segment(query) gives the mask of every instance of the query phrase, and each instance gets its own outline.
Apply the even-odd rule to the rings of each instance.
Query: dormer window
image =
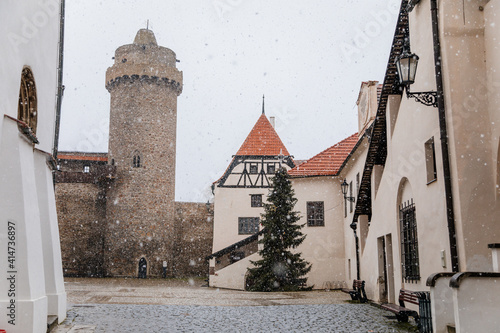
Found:
[[[133,155],[133,159],[132,164],[133,168],[140,168],[142,165],[141,156],[139,152],[140,151],[135,151]]]

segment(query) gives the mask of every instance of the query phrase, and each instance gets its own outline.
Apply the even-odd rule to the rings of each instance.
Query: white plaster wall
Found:
[[[261,258],[257,253],[255,253],[238,261],[222,269],[217,271],[214,275],[210,275],[209,284],[211,287],[241,290],[245,290],[245,276],[247,272],[247,268],[254,266],[249,261],[255,261]]]
[[[467,332],[478,332],[478,327],[483,332],[500,332],[500,319],[498,315],[500,312],[500,304],[497,297],[492,297],[492,295],[500,295],[500,284],[496,278],[482,278],[465,278],[460,284],[460,288],[453,288],[453,296],[454,312],[456,328],[456,332],[464,333]]]
[[[455,1],[441,1],[440,10],[441,37],[446,106],[450,139],[450,149],[452,165],[452,181],[455,209],[458,246],[460,261],[460,270],[491,271],[491,254],[487,247],[488,243],[496,242],[500,236],[500,226],[497,221],[499,206],[496,200],[498,136],[498,101],[497,96],[498,87],[492,81],[497,66],[498,28],[491,25],[497,10],[496,1],[489,2],[484,0],[464,2],[464,6],[457,6]],[[486,6],[484,11],[480,10],[480,6]],[[485,16],[489,19],[486,23]]]
[[[0,72],[2,79],[0,83],[0,216],[2,228],[0,234],[2,253],[7,254],[7,221],[14,221],[16,225],[16,327],[7,323],[6,306],[10,299],[7,295],[7,282],[4,278],[0,282],[0,326],[10,332],[45,332],[48,310],[48,302],[46,294],[46,277],[53,278],[57,280],[58,291],[61,296],[56,303],[60,305],[59,314],[65,317],[65,303],[64,288],[62,284],[62,271],[53,270],[47,277],[46,272],[53,269],[57,262],[48,264],[44,255],[41,222],[45,222],[44,226],[49,226],[53,238],[48,242],[54,246],[53,250],[57,252],[58,240],[54,231],[58,228],[55,216],[55,203],[53,199],[53,187],[42,182],[49,182],[51,173],[43,154],[34,152],[32,144],[21,135],[15,122],[5,117],[7,115],[17,119],[21,73],[24,66],[30,66],[34,76],[37,92],[38,117],[36,134],[40,142],[35,148],[50,154],[53,146],[57,73],[59,26],[59,1],[55,0],[38,1],[34,0],[0,2],[0,43],[2,47],[0,51]],[[3,273],[7,272],[7,257],[2,255],[0,261],[0,267]],[[61,261],[55,254],[51,260]],[[37,178],[41,174],[46,174],[41,180]]]
[[[434,287],[430,288],[431,309],[433,330],[434,333],[448,333],[447,325],[455,323],[453,300],[453,294],[452,290],[449,286],[450,277],[442,277],[437,280]]]
[[[295,210],[300,212],[301,219],[296,223],[305,224],[301,231],[306,237],[304,241],[295,251],[302,253],[302,258],[309,262],[312,266],[311,270],[308,275],[308,285],[314,285],[314,289],[332,289],[345,287],[346,274],[345,265],[345,257],[343,215],[343,200],[340,188],[340,182],[336,177],[328,176],[320,176],[322,177],[299,178],[292,179],[292,185],[295,191],[295,195],[298,200],[296,205]],[[324,201],[324,226],[307,226],[307,201]]]
[[[216,252],[250,236],[250,234],[238,235],[238,217],[260,217],[264,212],[264,207],[251,207],[251,194],[262,194],[264,203],[268,193],[268,189],[256,188],[226,188],[216,187],[214,199],[214,223],[213,252]]]

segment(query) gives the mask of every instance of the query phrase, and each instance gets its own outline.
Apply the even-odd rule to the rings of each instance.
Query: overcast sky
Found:
[[[358,130],[356,101],[361,81],[383,80],[396,22],[400,0],[349,0],[345,1],[265,0],[106,0],[66,1],[64,84],[66,88],[62,108],[60,150],[107,152],[109,117],[109,94],[105,88],[105,70],[113,64],[114,52],[119,46],[132,43],[138,29],[145,28],[148,19],[159,45],[172,49],[180,61],[176,66],[184,75],[183,92],[178,99],[176,200],[205,202],[209,197],[209,185],[220,177],[257,120],[262,110],[262,95],[265,94],[266,116],[276,116],[276,130],[289,151],[297,159],[308,159]]]

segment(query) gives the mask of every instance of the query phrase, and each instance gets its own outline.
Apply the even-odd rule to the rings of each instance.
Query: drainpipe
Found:
[[[354,235],[355,239],[356,257],[356,266],[357,280],[360,280],[360,268],[359,249],[359,239],[357,235],[356,228],[357,230],[357,224],[358,223],[354,222],[350,224],[350,226],[353,230]]]
[[[60,26],[59,43],[58,76],[57,89],[56,110],[55,127],[54,136],[53,153],[53,157],[57,162],[58,146],[59,134],[62,99],[63,95],[64,87],[62,84],[63,78],[63,63],[64,41],[64,31],[65,9],[65,0],[61,0],[60,7]]]
[[[437,92],[438,112],[439,116],[440,134],[444,179],[446,202],[447,218],[452,268],[452,272],[459,272],[459,261],[457,247],[453,199],[450,171],[449,151],[446,119],[441,62],[442,64],[438,19],[438,11],[437,0],[430,0],[431,7],[433,40],[434,51],[435,73]]]

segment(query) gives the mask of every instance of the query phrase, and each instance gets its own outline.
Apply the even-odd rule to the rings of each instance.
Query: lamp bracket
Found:
[[[417,101],[427,106],[432,106],[437,108],[438,106],[437,97],[437,93],[436,91],[424,92],[410,92],[408,88],[406,90],[408,98],[412,97],[413,98]]]
[[[355,197],[349,197],[345,196],[345,200],[349,201],[350,202],[355,202]]]

